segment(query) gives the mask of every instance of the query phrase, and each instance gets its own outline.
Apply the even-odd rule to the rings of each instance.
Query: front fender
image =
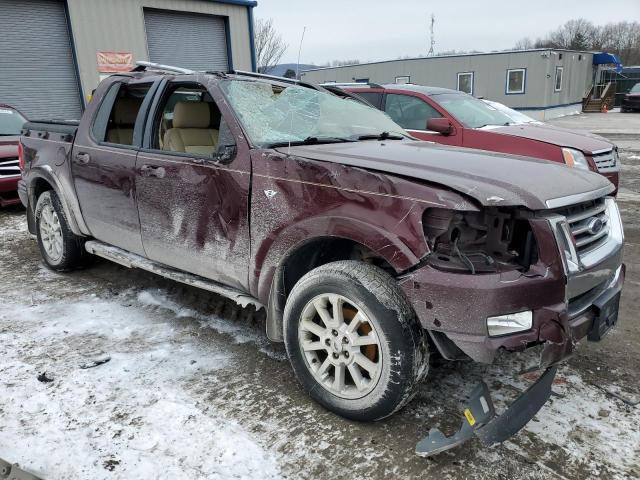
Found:
[[[279,232],[275,238],[270,238],[262,242],[255,255],[253,278],[251,290],[263,303],[267,303],[275,271],[279,264],[284,263],[289,256],[303,245],[311,241],[325,237],[348,240],[361,244],[386,261],[398,272],[407,269],[419,262],[419,258],[399,237],[395,232],[386,231],[376,226],[357,219],[340,217],[312,217],[287,227]]]

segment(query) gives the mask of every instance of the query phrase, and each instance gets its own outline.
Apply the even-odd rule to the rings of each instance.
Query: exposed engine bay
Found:
[[[531,265],[537,261],[537,250],[535,238],[525,212],[512,209],[488,208],[481,211],[457,211],[446,209],[434,208],[426,211],[423,218],[424,233],[432,253],[427,260],[430,265],[441,270],[462,273],[480,274],[514,270],[527,271]]]

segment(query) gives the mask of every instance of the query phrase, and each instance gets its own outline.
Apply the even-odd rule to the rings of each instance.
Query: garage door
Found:
[[[81,113],[79,88],[73,57],[64,3],[59,1],[41,0],[1,0],[0,6],[0,102],[15,106],[32,119],[58,118],[69,119],[77,119]]]
[[[229,67],[227,52],[227,39],[225,22],[222,17],[208,15],[146,9],[144,13],[149,56],[151,62],[198,70],[228,71]]]

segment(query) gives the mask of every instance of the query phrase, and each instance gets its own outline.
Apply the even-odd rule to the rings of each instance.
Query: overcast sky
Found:
[[[583,17],[597,24],[626,20],[640,21],[640,0],[512,0],[508,1],[488,0],[445,0],[436,2],[432,0],[359,0],[259,0],[254,15],[258,18],[272,18],[276,27],[288,44],[288,49],[280,63],[295,63],[303,27],[307,27],[301,55],[301,63],[323,63],[334,60],[358,59],[363,62],[426,54],[429,49],[429,25],[431,12],[435,15],[435,51],[458,50],[474,50],[487,51],[511,48],[518,39],[527,36],[534,39],[573,18]]]

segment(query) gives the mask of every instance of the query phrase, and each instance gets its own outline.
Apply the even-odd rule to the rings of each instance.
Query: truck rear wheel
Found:
[[[65,214],[57,194],[52,190],[42,193],[38,199],[35,210],[37,240],[42,257],[48,267],[57,271],[64,271],[71,270],[80,265],[84,256],[83,241],[70,230]]]
[[[339,261],[318,267],[303,276],[293,289],[287,301],[284,314],[284,332],[286,348],[296,376],[310,396],[330,410],[349,419],[364,421],[380,420],[396,412],[411,400],[419,384],[427,374],[428,362],[428,346],[425,333],[418,323],[412,308],[394,278],[379,268],[359,261]]]

